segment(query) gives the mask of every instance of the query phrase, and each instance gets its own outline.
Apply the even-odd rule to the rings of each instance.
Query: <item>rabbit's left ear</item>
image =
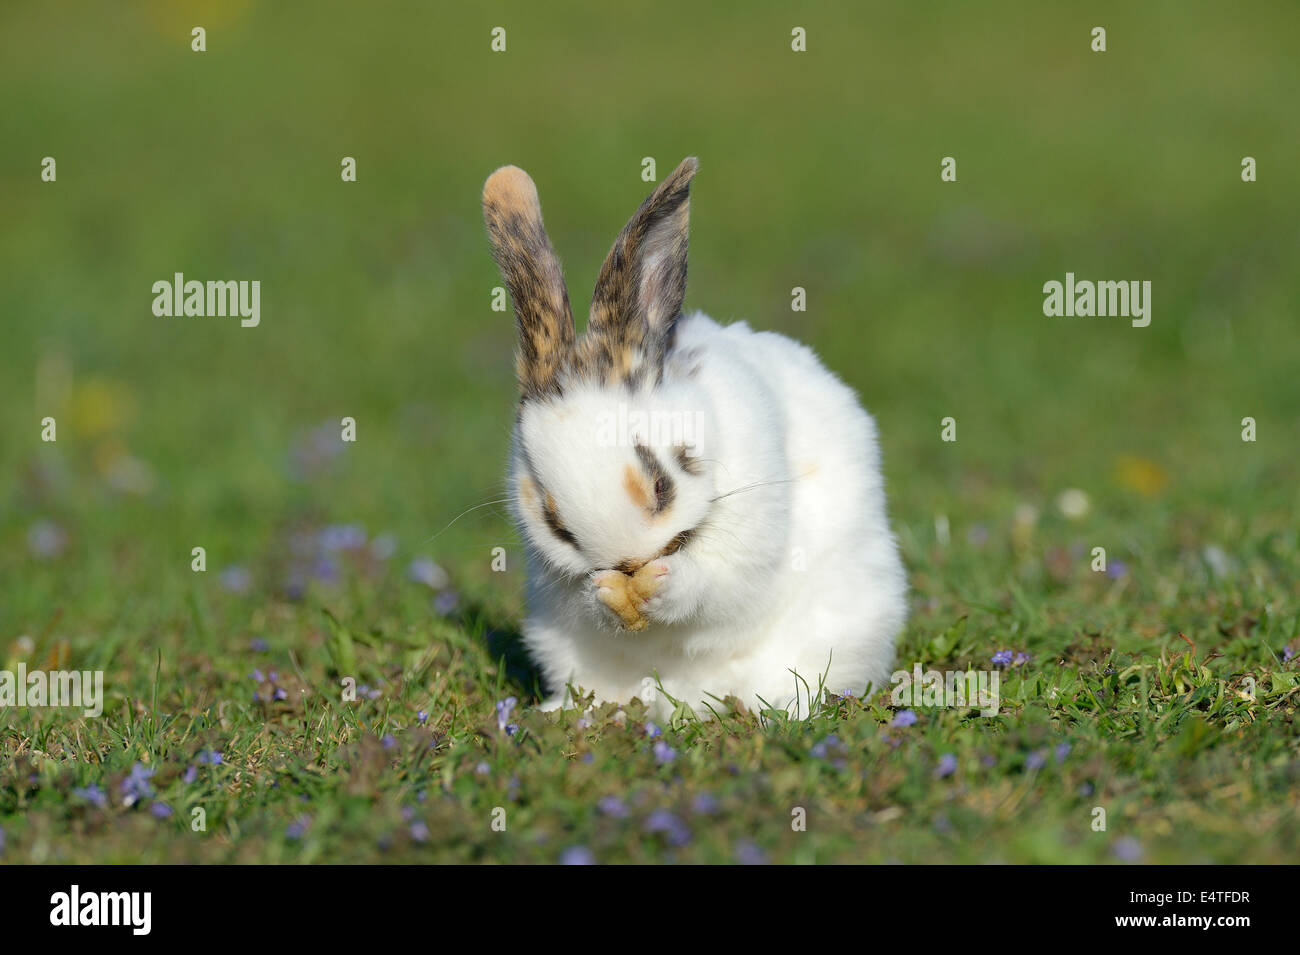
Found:
[[[594,290],[584,346],[589,360],[608,376],[629,379],[640,369],[647,369],[657,379],[672,343],[676,323],[682,310],[686,288],[690,183],[698,168],[698,159],[689,156],[665,179],[643,203],[618,236],[601,269]]]

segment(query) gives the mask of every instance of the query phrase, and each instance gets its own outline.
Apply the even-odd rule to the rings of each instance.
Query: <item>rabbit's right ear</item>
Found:
[[[519,167],[504,166],[492,174],[485,183],[483,195],[484,216],[495,259],[510,292],[515,311],[519,341],[516,371],[524,399],[539,398],[560,392],[559,375],[571,358],[575,340],[574,323],[559,260],[545,232],[537,190],[531,178]]]

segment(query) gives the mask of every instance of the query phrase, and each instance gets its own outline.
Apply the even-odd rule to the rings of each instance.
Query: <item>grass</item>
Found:
[[[283,6],[156,4],[110,13],[57,4],[6,12],[0,45],[0,181],[7,211],[0,239],[0,661],[105,671],[104,715],[35,708],[0,710],[0,861],[409,862],[614,861],[931,862],[1294,862],[1299,850],[1296,650],[1300,649],[1300,430],[1295,379],[1300,193],[1286,165],[1296,153],[1292,6],[1100,5],[1083,21],[1061,11],[947,4],[932,14],[897,3],[866,18],[848,3],[808,12],[809,53],[788,53],[790,14],[781,4],[595,15],[508,3],[485,19],[415,5],[369,20],[348,6],[306,18]],[[509,320],[489,307],[495,275],[476,205],[483,178],[504,161],[534,174],[579,316],[601,256],[645,192],[640,159],[656,156],[660,172],[697,153],[689,306],[807,340],[862,396],[881,426],[891,511],[911,576],[913,613],[899,644],[899,668],[986,669],[1002,649],[1028,656],[1004,669],[999,716],[917,706],[910,726],[885,694],[836,699],[806,723],[725,708],[708,723],[680,714],[651,737],[639,706],[543,716],[535,676],[519,645],[523,554],[497,501],[514,399]],[[173,274],[262,281],[262,325],[153,317],[150,286]],[[1153,281],[1153,324],[1044,318],[1041,286],[1064,275]],[[1109,25],[1109,52],[1087,50],[1093,20]],[[1061,491],[1086,491],[1087,512],[1061,511]],[[508,53],[488,53],[488,29],[508,25]],[[208,53],[189,52],[189,27],[208,25]],[[499,729],[497,703],[512,696],[514,733]],[[338,181],[343,155],[358,157],[358,183]],[[958,158],[958,182],[939,182],[939,158]],[[1259,182],[1240,182],[1241,156],[1259,159]],[[57,157],[58,182],[39,182],[39,160]],[[789,311],[794,285],[808,289],[808,312]],[[338,441],[342,417],[357,419],[357,442]],[[58,419],[58,442],[39,440],[44,416]],[[957,418],[957,442],[940,441],[942,417]],[[1258,441],[1240,440],[1245,416],[1257,419]]]

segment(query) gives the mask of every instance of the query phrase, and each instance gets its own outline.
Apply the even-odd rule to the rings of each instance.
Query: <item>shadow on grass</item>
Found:
[[[516,621],[501,616],[483,603],[473,602],[464,605],[451,619],[459,624],[466,632],[477,635],[484,643],[491,658],[504,666],[506,684],[522,704],[531,705],[540,702],[545,697],[541,672],[529,654]]]

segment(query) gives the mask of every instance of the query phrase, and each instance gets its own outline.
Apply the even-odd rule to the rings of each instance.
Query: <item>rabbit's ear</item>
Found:
[[[542,397],[560,391],[559,375],[571,358],[575,339],[574,324],[560,263],[544,229],[536,185],[522,169],[506,165],[492,174],[484,186],[483,199],[484,217],[496,261],[509,290],[516,316],[519,341],[517,374],[524,399]]]
[[[642,368],[657,378],[661,374],[664,357],[671,347],[676,323],[681,313],[686,288],[690,183],[698,168],[697,158],[687,157],[641,205],[616,240],[599,273],[593,295],[587,334],[587,359],[596,362],[608,376],[630,378]]]

